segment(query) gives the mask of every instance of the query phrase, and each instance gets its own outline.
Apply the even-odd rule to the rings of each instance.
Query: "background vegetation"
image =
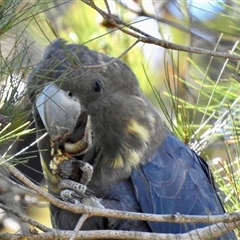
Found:
[[[137,76],[143,90],[159,110],[166,123],[178,137],[206,159],[212,168],[225,207],[228,212],[235,212],[240,210],[240,166],[239,129],[240,125],[239,112],[239,58],[214,57],[214,53],[219,52],[231,53],[235,56],[239,55],[239,20],[240,1],[214,1],[200,5],[200,1],[155,1],[139,0],[117,1],[109,0],[95,1],[97,6],[107,14],[112,14],[112,19],[103,18],[103,14],[99,14],[92,1],[42,1],[1,0],[0,5],[0,115],[0,149],[2,168],[0,175],[2,179],[0,186],[2,207],[9,206],[17,211],[28,215],[50,227],[47,203],[41,198],[9,183],[7,171],[3,164],[9,161],[16,166],[35,182],[45,188],[39,166],[35,159],[37,152],[34,147],[26,148],[34,141],[34,130],[31,126],[32,119],[30,115],[31,111],[26,97],[25,86],[27,79],[27,75],[40,59],[45,47],[53,40],[60,37],[70,42],[85,44],[90,48],[115,57],[119,57],[129,65]],[[0,222],[3,232],[20,233],[27,233],[30,227],[3,209],[0,215]],[[135,45],[136,40],[135,31],[132,26],[146,34],[138,33],[147,38],[147,43],[139,42]],[[157,46],[164,42],[160,41],[167,41],[177,44],[175,48]],[[188,51],[182,51],[181,46],[193,47]],[[24,136],[31,136],[32,142],[27,142]],[[212,54],[206,54],[205,50],[211,50]],[[200,55],[196,48],[201,48]],[[155,46],[155,39],[159,40]]]

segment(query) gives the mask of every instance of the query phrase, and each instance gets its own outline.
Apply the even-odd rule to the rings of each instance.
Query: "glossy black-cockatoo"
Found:
[[[67,201],[77,204],[84,204],[89,206],[135,212],[158,214],[171,214],[210,215],[223,214],[224,210],[216,191],[209,168],[205,161],[177,138],[165,126],[158,112],[142,92],[135,75],[127,65],[122,61],[91,50],[85,46],[77,44],[67,44],[59,39],[48,46],[41,61],[34,69],[29,76],[28,85],[28,93],[33,106],[33,110],[38,138],[48,131],[48,136],[39,141],[38,146],[41,158],[41,162],[49,191]],[[138,221],[99,217],[90,217],[83,225],[82,230],[108,229],[129,230],[162,233],[182,233],[209,225],[205,223],[192,224],[162,223]],[[81,216],[50,205],[52,224],[59,229],[73,229]],[[234,233],[230,232],[221,239],[235,239]]]

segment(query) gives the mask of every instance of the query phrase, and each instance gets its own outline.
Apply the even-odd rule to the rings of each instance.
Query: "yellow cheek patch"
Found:
[[[124,162],[122,157],[119,153],[118,156],[114,159],[113,164],[113,168],[123,168],[124,166]]]
[[[127,134],[131,134],[145,141],[146,143],[149,139],[150,135],[149,130],[145,127],[139,124],[135,119],[131,119],[128,123],[126,131]]]
[[[139,139],[141,140],[140,146],[136,147],[136,149],[134,149],[132,145],[131,147],[131,142],[123,142],[120,144],[121,146],[117,155],[112,161],[112,167],[115,168],[124,168],[129,170],[130,171],[132,167],[134,167],[138,165],[148,145],[147,144],[149,141],[150,137],[151,129],[148,129],[147,126],[142,125],[136,120],[132,118],[127,123],[127,127],[126,125],[125,132],[126,136],[134,136]],[[150,125],[155,123],[155,118],[150,115],[146,116],[150,123]],[[125,141],[132,141],[131,137]]]
[[[113,168],[125,168],[130,170],[132,166],[133,167],[136,166],[140,162],[141,154],[141,153],[138,154],[137,152],[132,149],[124,149],[122,153],[121,151],[121,154],[117,154],[119,155],[113,160]]]
[[[128,154],[129,158],[129,162],[128,163],[130,166],[131,167],[138,165],[139,161],[140,163],[141,153],[137,153],[135,150],[131,149],[130,149]]]

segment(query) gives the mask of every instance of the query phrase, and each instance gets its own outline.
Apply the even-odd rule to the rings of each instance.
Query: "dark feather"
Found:
[[[212,215],[223,214],[224,210],[213,183],[211,174],[205,161],[187,146],[173,135],[169,135],[151,158],[149,162],[138,169],[133,171],[131,175],[132,182],[134,186],[136,196],[143,212],[155,214],[178,214],[176,213],[194,215]],[[161,223],[149,222],[152,231],[162,233],[183,233],[198,228],[204,227],[208,225],[207,223],[187,224]],[[231,232],[220,239],[235,239],[234,235]]]

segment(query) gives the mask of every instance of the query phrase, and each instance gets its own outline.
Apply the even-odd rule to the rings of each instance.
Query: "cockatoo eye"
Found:
[[[95,92],[101,92],[102,90],[102,84],[100,80],[96,80],[93,84],[93,88]]]

